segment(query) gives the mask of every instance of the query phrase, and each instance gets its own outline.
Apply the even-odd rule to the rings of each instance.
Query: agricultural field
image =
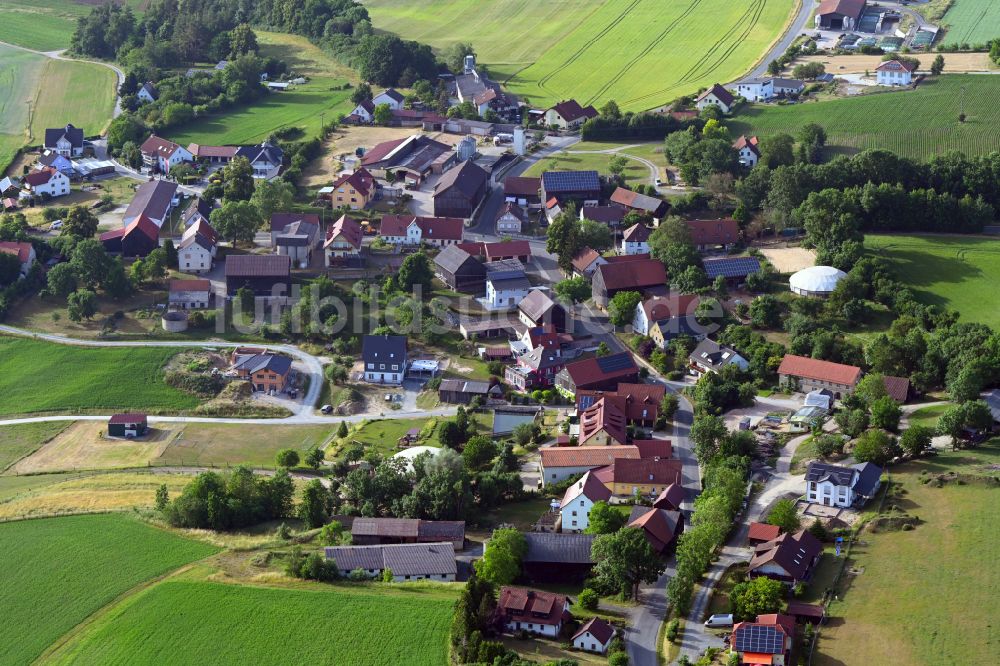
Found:
[[[42,422],[40,423],[26,423],[0,427],[0,472],[5,470],[24,457],[32,454],[40,447],[58,435],[69,425],[64,422]]]
[[[163,366],[179,349],[148,347],[116,348],[77,347],[21,338],[0,337],[0,357],[5,359],[5,371],[0,378],[0,414],[103,411],[137,409],[153,412],[176,412],[194,408],[200,403],[196,397],[169,386],[163,380]]]
[[[365,3],[376,27],[444,49],[457,42],[470,42],[491,75],[535,107],[542,107],[573,96],[582,104],[601,104],[614,98],[623,110],[651,109],[716,82],[732,80],[747,72],[782,32],[797,5],[791,0],[689,0],[667,3],[657,0],[596,0],[526,3],[522,0],[499,0],[485,5],[474,0],[435,0],[419,4],[404,0],[370,0]]]
[[[259,467],[274,467],[276,451],[285,448],[295,448],[303,459],[308,451],[323,445],[334,430],[334,426],[291,426],[277,425],[248,429],[239,425],[192,423],[181,427],[165,426],[166,443],[157,457],[151,459],[151,465],[221,465],[248,464]]]
[[[283,664],[323,663],[342,664],[438,666],[448,662],[448,639],[454,595],[447,586],[350,590],[316,586],[306,589],[285,589],[170,579],[137,594],[115,607],[52,656],[51,663],[96,664],[140,664],[189,663],[239,664],[254,663]]]
[[[0,662],[13,665],[32,663],[54,642],[93,613],[134,586],[190,562],[213,554],[217,550],[210,545],[185,539],[144,524],[130,517],[115,515],[95,515],[21,521],[0,525],[0,542],[5,543],[1,558],[4,570],[11,573],[0,588],[0,603],[4,610],[5,633],[18,639],[0,643]]]
[[[947,31],[942,43],[949,44],[984,44],[1000,35],[998,28],[1000,24],[1000,5],[994,0],[955,0],[943,17],[941,22]]]
[[[337,115],[351,111],[351,89],[344,89],[344,84],[356,81],[356,74],[335,61],[302,37],[281,33],[258,32],[262,54],[280,58],[288,62],[294,72],[309,77],[309,81],[283,92],[271,93],[253,104],[201,119],[169,133],[170,139],[183,145],[193,142],[218,145],[259,143],[280,128],[299,127],[306,137],[318,136],[322,114],[326,123],[334,121]]]
[[[996,328],[1000,325],[1000,311],[987,305],[996,301],[996,285],[1000,279],[1000,240],[990,238],[952,235],[914,236],[868,235],[864,241],[868,250],[888,260],[902,283],[911,288],[918,299],[926,304],[937,305],[958,311],[964,321],[980,322]]]
[[[167,445],[167,432],[153,428],[147,436],[140,439],[125,440],[108,438],[106,434],[107,425],[102,421],[77,421],[35,451],[12,466],[11,471],[17,474],[32,474],[79,470],[112,469],[145,466]]]
[[[969,155],[981,155],[1000,149],[1000,107],[996,104],[1000,94],[1000,79],[991,75],[954,75],[925,79],[916,90],[879,93],[784,106],[774,105],[752,105],[727,123],[733,135],[754,134],[764,137],[780,133],[794,134],[805,124],[814,122],[823,126],[828,134],[827,147],[833,151],[851,153],[866,149],[885,149],[913,159],[926,159],[949,150],[959,150]],[[960,123],[958,119],[963,87],[966,122]]]
[[[855,573],[846,575],[837,591],[840,600],[832,604],[812,662],[821,666],[864,663],[893,664],[983,664],[995,661],[995,619],[1000,612],[996,591],[1000,585],[1000,576],[989,555],[1000,549],[1000,535],[995,518],[1000,508],[1000,494],[995,486],[975,477],[996,477],[1000,462],[1000,442],[995,439],[975,450],[941,451],[936,457],[891,468],[891,479],[902,491],[886,499],[886,507],[895,506],[920,520],[912,530],[865,530],[852,550],[849,566]],[[963,475],[962,482],[945,482],[941,488],[932,478],[950,471]]]
[[[605,153],[588,153],[578,152],[575,145],[574,150],[570,152],[561,152],[549,157],[537,161],[523,174],[527,176],[540,176],[544,171],[563,170],[597,170],[603,177],[608,175],[608,164],[614,155]],[[633,184],[651,184],[651,177],[650,169],[643,163],[633,159],[629,159],[623,175],[626,183]]]

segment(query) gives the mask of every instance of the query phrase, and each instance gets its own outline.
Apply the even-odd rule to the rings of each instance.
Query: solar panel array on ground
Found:
[[[927,47],[933,44],[936,34],[930,31],[918,30],[911,42],[911,47],[916,48],[920,48]]]
[[[731,258],[723,258],[705,259],[703,262],[705,272],[709,279],[714,279],[719,276],[726,278],[742,278],[752,273],[760,271],[760,261],[755,257],[735,257]]]

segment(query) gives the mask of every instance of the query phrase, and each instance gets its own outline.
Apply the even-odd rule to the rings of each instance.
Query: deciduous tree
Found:
[[[654,550],[641,529],[630,527],[626,527],[612,534],[599,535],[594,541],[592,547],[592,559],[598,563],[593,570],[595,577],[605,589],[622,591],[630,594],[633,599],[637,597],[640,583],[654,583],[665,570],[665,563]]]

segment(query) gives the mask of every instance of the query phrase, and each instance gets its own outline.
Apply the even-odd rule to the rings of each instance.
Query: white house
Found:
[[[749,137],[742,135],[733,143],[733,147],[738,153],[739,162],[742,166],[750,168],[754,167],[758,162],[761,156],[758,137],[755,136]]]
[[[522,588],[502,587],[497,602],[497,614],[501,618],[505,632],[513,634],[521,631],[553,638],[558,637],[561,632],[564,619],[569,618],[569,602],[564,595]]]
[[[720,109],[724,113],[729,113],[735,100],[732,94],[719,84],[716,83],[698,96],[695,102],[696,108],[700,111],[710,106],[714,106]]]
[[[370,123],[374,121],[374,106],[371,100],[362,100],[351,112],[347,117],[355,119],[359,122]]]
[[[531,285],[526,276],[523,265],[516,258],[484,263],[487,272],[486,281],[486,297],[484,303],[489,310],[509,310],[515,308],[528,294],[531,289]]]
[[[72,124],[68,124],[63,128],[54,128],[45,130],[44,148],[64,157],[78,157],[83,154],[84,136],[83,129],[74,127]]]
[[[615,629],[608,623],[602,619],[595,617],[584,624],[570,640],[576,649],[599,654],[606,654],[616,634]]]
[[[611,491],[588,470],[581,479],[567,489],[560,506],[561,522],[561,528],[563,532],[583,532],[589,525],[589,514],[595,503],[599,501],[608,501],[611,497]]]
[[[381,222],[379,234],[383,241],[390,244],[415,246],[425,242],[430,245],[441,247],[461,243],[464,232],[464,221],[460,218],[438,217],[421,217],[410,215],[383,215]]]
[[[237,157],[244,157],[249,161],[253,171],[253,179],[271,180],[280,174],[283,160],[283,151],[276,146],[266,141],[258,145],[242,146],[236,152]]]
[[[814,462],[809,465],[806,476],[807,496],[808,501],[824,505],[845,508],[862,504],[876,494],[880,486],[882,469],[870,463],[859,464],[849,467]]]
[[[53,168],[45,167],[25,175],[22,180],[23,189],[21,194],[22,198],[35,197],[46,195],[53,198],[70,194],[70,180],[65,174]]]
[[[159,95],[157,90],[151,82],[146,82],[137,90],[137,97],[141,104],[157,101]]]
[[[650,229],[640,222],[624,231],[619,250],[622,255],[648,254],[650,251],[648,241],[650,234]]]
[[[363,339],[362,358],[364,365],[364,377],[366,381],[374,383],[400,385],[403,381],[407,366],[407,340],[405,336],[397,335],[366,335]]]
[[[737,95],[741,96],[747,100],[753,102],[766,101],[774,96],[773,79],[769,78],[751,78],[737,83],[734,89]]]
[[[570,129],[578,127],[591,118],[597,117],[599,114],[593,106],[582,107],[575,99],[564,100],[544,112],[544,121],[546,125]]]
[[[750,367],[747,360],[731,348],[719,344],[705,337],[697,346],[689,356],[689,364],[691,369],[700,375],[710,372],[719,372],[723,367],[734,365],[745,371]]]
[[[889,86],[907,86],[911,84],[913,72],[915,71],[916,65],[908,61],[894,60],[889,60],[882,63],[876,67],[876,80],[878,85]]]
[[[690,316],[694,314],[699,302],[698,297],[693,295],[671,295],[669,296],[657,296],[641,301],[637,304],[632,323],[634,333],[646,336],[650,335],[654,323],[680,316]]]
[[[210,271],[212,267],[215,250],[215,245],[210,238],[198,233],[189,234],[185,233],[177,248],[178,256],[178,267],[181,272],[198,274]]]
[[[171,280],[169,283],[168,302],[171,307],[182,309],[204,309],[210,306],[211,282],[206,279],[195,279],[193,280]]]
[[[522,230],[522,226],[527,220],[527,216],[522,208],[515,203],[510,202],[506,202],[501,208],[498,213],[495,226],[497,234],[502,235],[506,233],[520,234]]]
[[[172,167],[187,162],[192,162],[194,157],[187,149],[173,142],[152,134],[141,146],[140,149],[143,159],[144,166],[155,172],[168,173]]]
[[[392,110],[399,110],[403,108],[405,99],[403,95],[392,88],[389,88],[375,96],[371,101],[374,108],[382,104],[388,104]]]
[[[0,253],[10,254],[17,257],[21,264],[20,275],[22,278],[27,276],[33,263],[36,261],[36,253],[32,244],[27,242],[14,242],[6,241],[0,243]]]

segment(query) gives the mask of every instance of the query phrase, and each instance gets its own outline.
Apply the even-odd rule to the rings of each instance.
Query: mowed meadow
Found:
[[[200,403],[196,397],[167,385],[164,380],[163,366],[181,349],[154,347],[85,347],[55,344],[24,338],[0,337],[0,358],[4,359],[4,372],[0,374],[0,415],[55,412],[80,412],[134,410],[153,412],[176,412],[196,407]]]
[[[5,640],[0,641],[0,663],[11,666],[32,663],[54,642],[93,613],[136,585],[218,551],[214,546],[183,538],[122,515],[94,515],[42,519],[0,524],[0,543],[4,544],[0,557],[5,574],[0,594]]]
[[[733,80],[748,71],[782,33],[796,6],[792,0],[593,0],[542,2],[507,0],[484,3],[473,0],[433,0],[416,4],[408,0],[369,0],[365,3],[376,27],[444,49],[457,42],[470,42],[492,76],[536,107],[573,97],[583,104],[599,105],[613,98],[625,110],[652,109],[712,83]]]
[[[981,155],[1000,149],[1000,77],[989,75],[968,75],[950,74],[938,77],[928,77],[914,90],[887,92],[783,106],[775,105],[754,105],[743,110],[727,124],[734,136],[755,134],[762,137],[783,133],[795,134],[804,124],[819,123],[828,133],[828,147],[845,153],[867,149],[883,149],[916,159],[926,159],[949,150],[959,150],[969,155]],[[959,122],[963,96],[966,121]]]
[[[363,664],[367,666],[439,666],[448,663],[448,636],[455,596],[449,588],[425,586],[367,589],[331,588],[283,589],[186,580],[168,580],[141,592],[113,608],[47,661],[58,664],[124,664],[207,663],[240,666],[247,664]]]

